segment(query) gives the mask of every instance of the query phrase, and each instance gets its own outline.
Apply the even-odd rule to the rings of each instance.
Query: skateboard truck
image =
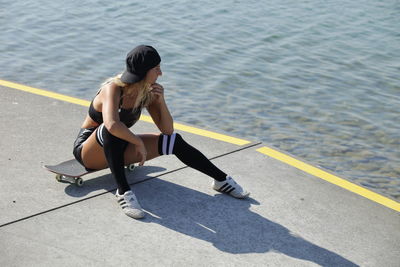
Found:
[[[84,185],[84,180],[80,177],[93,172],[99,171],[100,170],[89,171],[84,168],[79,162],[73,159],[72,160],[66,161],[56,165],[44,165],[43,167],[48,170],[56,174],[55,179],[59,182],[74,184],[80,187]],[[135,164],[130,164],[126,166],[128,171],[132,171],[136,168]]]
[[[83,186],[84,181],[83,180],[82,178],[78,177],[74,177],[66,176],[61,174],[57,174],[55,177],[55,179],[59,182],[61,182],[75,184],[80,187]]]

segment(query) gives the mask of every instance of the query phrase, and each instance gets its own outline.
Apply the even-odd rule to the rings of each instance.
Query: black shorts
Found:
[[[82,158],[81,153],[83,145],[83,144],[90,136],[96,129],[98,127],[93,127],[91,128],[86,129],[84,128],[80,129],[79,133],[74,143],[73,154],[74,155],[76,160],[80,163],[89,171],[93,171],[94,170],[85,167]]]

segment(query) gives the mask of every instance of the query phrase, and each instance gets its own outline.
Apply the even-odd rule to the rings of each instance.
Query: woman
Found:
[[[200,152],[185,142],[178,133],[174,133],[173,120],[164,99],[164,88],[156,82],[158,77],[162,75],[160,67],[161,58],[156,50],[150,46],[141,45],[129,52],[126,59],[126,69],[122,74],[107,80],[102,86],[90,104],[89,111],[74,144],[74,156],[85,168],[94,170],[109,167],[118,187],[116,194],[117,200],[126,215],[136,219],[144,217],[144,213],[129,185],[125,176],[124,166],[133,163],[139,162],[140,167],[146,161],[162,155],[175,154],[183,163],[208,175],[214,179],[213,188],[218,191],[229,194],[237,198],[246,198],[249,194],[232,179],[214,165]],[[138,121],[142,108],[146,107],[154,122],[161,132],[160,134],[144,134],[136,135],[128,129]]]

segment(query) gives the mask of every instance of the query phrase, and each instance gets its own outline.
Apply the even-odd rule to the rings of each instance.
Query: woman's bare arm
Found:
[[[138,153],[142,155],[142,160],[140,165],[143,165],[147,154],[143,142],[140,138],[133,134],[125,124],[120,121],[118,112],[119,108],[120,95],[120,91],[119,87],[114,84],[111,84],[102,89],[102,107],[103,121],[105,126],[110,133],[115,136],[137,146],[138,150]]]
[[[152,85],[153,89],[151,91],[154,97],[153,101],[150,104],[147,109],[153,120],[156,125],[163,134],[171,135],[174,131],[173,123],[173,119],[166,104],[164,96],[164,88],[159,84],[156,83]]]

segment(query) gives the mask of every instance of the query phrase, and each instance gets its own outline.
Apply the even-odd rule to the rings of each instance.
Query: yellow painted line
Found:
[[[174,128],[180,130],[194,134],[211,138],[217,140],[223,141],[229,143],[242,146],[243,145],[248,144],[251,142],[245,140],[225,135],[205,130],[197,128],[192,127],[178,123],[174,123]]]
[[[7,81],[3,80],[0,80],[0,85],[11,88],[16,89],[27,92],[43,96],[68,102],[84,106],[88,106],[90,105],[90,101],[80,99],[60,94],[51,92],[45,90],[32,87],[20,84]]]
[[[90,106],[90,101],[80,99],[56,93],[24,85],[16,83],[3,80],[0,80],[0,85],[11,88],[16,89],[35,94],[55,99],[61,100],[67,102],[84,106]],[[205,130],[185,125],[178,123],[174,123],[174,127],[175,129],[210,138],[221,141],[241,146],[250,143],[250,141],[245,140]],[[152,117],[145,115],[140,116],[140,120],[151,123],[153,123]]]
[[[217,140],[222,141],[236,145],[242,146],[243,145],[250,144],[251,142],[249,141],[234,137],[209,131],[189,126],[179,123],[174,122],[174,129],[198,135],[203,136]],[[153,119],[149,116],[143,115],[140,118],[140,120],[148,122],[153,123]]]
[[[292,157],[267,147],[260,147],[257,151],[294,167],[312,175],[343,188],[366,198],[385,206],[394,210],[400,212],[400,203],[395,201],[376,193],[338,177],[320,169],[303,162]]]
[[[202,136],[229,143],[242,146],[243,145],[251,143],[250,141],[245,140],[225,135],[206,130],[201,129],[193,127],[178,123],[174,123],[174,129],[175,129],[191,133],[197,135]],[[151,117],[146,115],[142,115],[140,119],[147,122],[153,123],[153,121]]]

